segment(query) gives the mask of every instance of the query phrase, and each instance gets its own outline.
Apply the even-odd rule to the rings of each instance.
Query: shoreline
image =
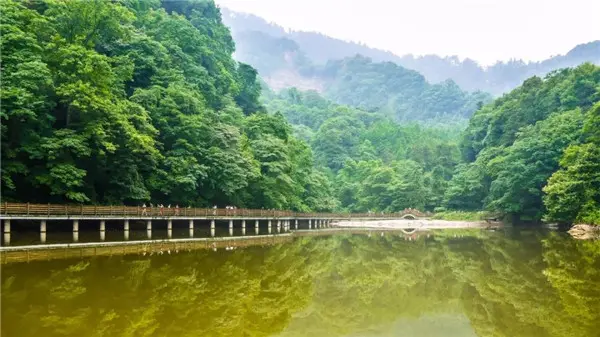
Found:
[[[403,220],[384,220],[362,221],[344,220],[332,224],[333,227],[342,228],[357,228],[380,229],[453,229],[476,228],[494,228],[503,227],[502,222],[470,221],[438,220],[432,219],[405,219]]]

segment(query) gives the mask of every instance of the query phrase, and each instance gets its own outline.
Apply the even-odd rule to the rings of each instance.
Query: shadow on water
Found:
[[[285,243],[236,249],[181,251],[169,254],[102,256],[6,264],[2,271],[2,336],[294,336],[425,336],[596,337],[600,328],[600,241],[576,241],[562,233],[512,228],[506,231],[462,230],[442,230],[411,240],[402,235],[381,234],[374,231],[369,235],[345,234],[296,238]]]

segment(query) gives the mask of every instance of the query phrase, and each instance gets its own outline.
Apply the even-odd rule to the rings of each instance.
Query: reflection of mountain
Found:
[[[566,236],[529,233],[491,233],[466,230],[436,233],[435,237],[409,241],[397,236],[340,236],[301,238],[291,243],[270,247],[255,247],[231,251],[208,251],[133,257],[111,257],[13,264],[4,266],[2,276],[2,336],[305,336],[427,336],[596,337],[600,313],[590,308],[597,308],[600,300],[599,284],[600,242],[575,242]]]
[[[554,70],[567,67],[574,67],[585,62],[600,64],[600,40],[578,45],[563,55],[557,55],[543,61],[526,63],[520,60],[512,60],[508,62],[499,62],[489,67],[484,68],[471,59],[460,60],[457,56],[442,57],[435,55],[416,56],[412,55],[398,56],[390,52],[368,47],[363,44],[340,40],[316,32],[287,31],[275,24],[269,23],[263,19],[253,15],[233,12],[223,7],[223,22],[231,28],[238,49],[237,58],[258,68],[259,72],[270,78],[285,75],[277,73],[282,69],[289,71],[297,69],[296,76],[303,73],[310,61],[316,65],[324,65],[329,61],[350,58],[358,54],[371,59],[375,62],[393,62],[401,66],[421,73],[430,83],[439,83],[449,79],[457,83],[463,90],[472,91],[480,90],[498,95],[511,90],[519,85],[526,79],[535,75],[542,76]],[[288,63],[265,61],[280,58],[284,50],[292,50],[300,58]],[[273,48],[273,44],[282,47],[286,46],[290,49]],[[289,78],[290,84],[294,78]]]

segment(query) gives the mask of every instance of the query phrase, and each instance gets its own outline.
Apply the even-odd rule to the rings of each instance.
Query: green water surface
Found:
[[[600,337],[600,241],[578,241],[559,233],[509,229],[498,233],[475,230],[442,231],[410,241],[403,236],[374,233],[368,235],[336,234],[331,236],[298,238],[287,244],[231,250],[178,252],[149,256],[136,255],[15,263],[2,266],[1,313],[2,337],[55,336],[324,336],[419,336],[469,337],[480,336],[533,337]]]

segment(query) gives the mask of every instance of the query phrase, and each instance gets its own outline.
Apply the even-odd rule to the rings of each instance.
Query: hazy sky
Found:
[[[400,55],[410,53],[419,54],[457,55],[461,57],[470,57],[483,64],[490,64],[497,60],[520,58],[527,60],[541,60],[557,54],[564,54],[577,44],[600,39],[600,0],[379,0],[215,0],[220,5],[238,11],[252,13],[282,26],[296,30],[317,31],[336,38],[363,42],[370,46],[388,50]]]

